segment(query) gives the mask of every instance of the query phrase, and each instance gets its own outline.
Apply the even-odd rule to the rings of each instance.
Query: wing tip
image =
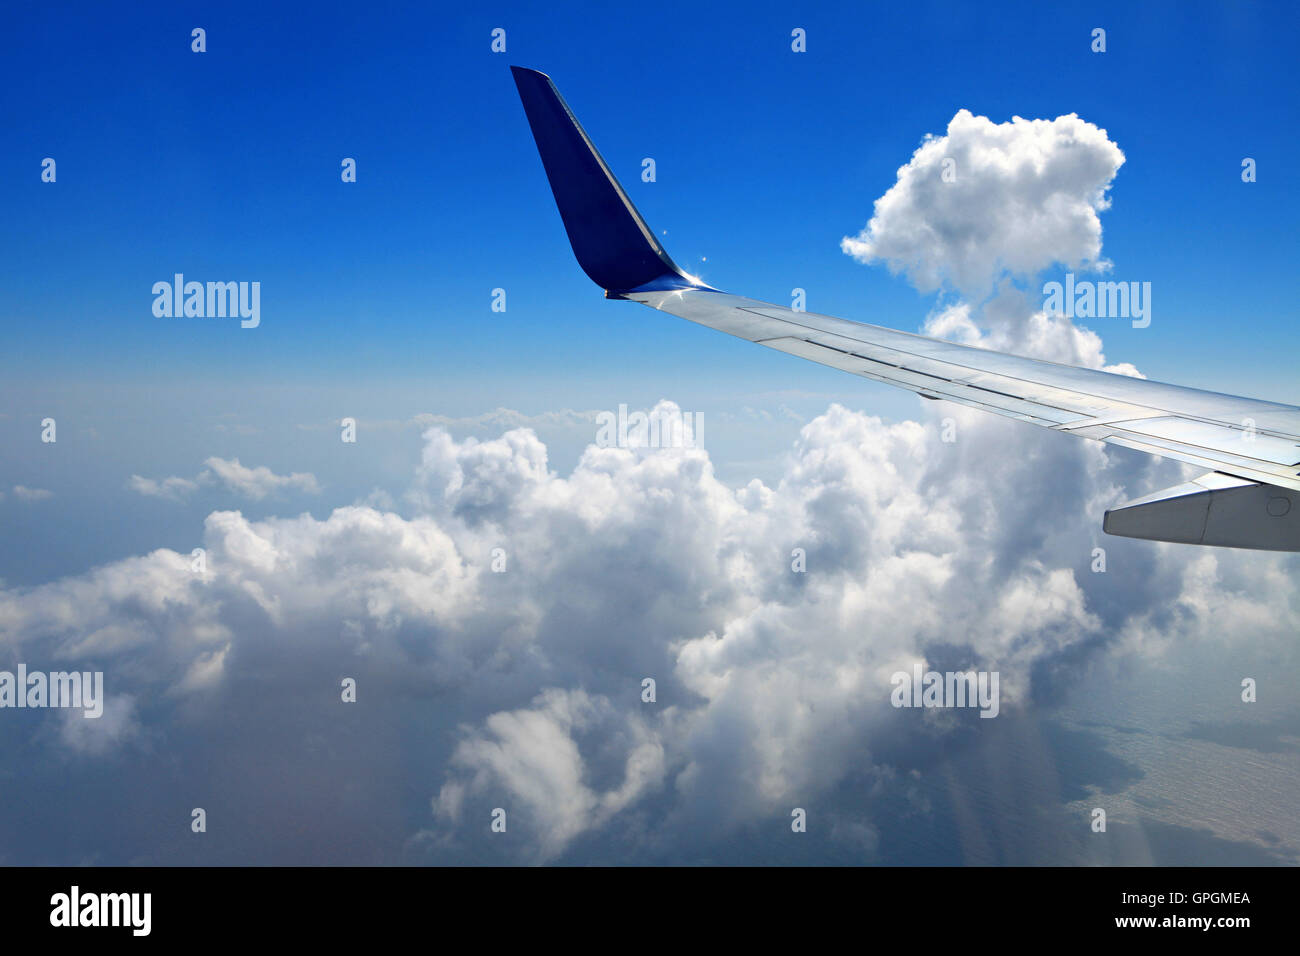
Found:
[[[658,241],[550,78],[539,70],[511,65],[516,86],[559,211],[579,265],[594,282],[609,293],[630,292],[657,281],[683,281],[693,286]]]
[[[543,72],[535,69],[511,64],[510,69],[515,77],[532,75],[540,77],[550,81],[550,76]]]

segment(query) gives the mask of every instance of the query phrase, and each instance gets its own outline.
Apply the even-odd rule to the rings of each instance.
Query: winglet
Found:
[[[546,174],[576,257],[584,272],[612,298],[637,290],[684,288],[710,289],[680,270],[653,234],[547,75],[517,66],[511,68]]]

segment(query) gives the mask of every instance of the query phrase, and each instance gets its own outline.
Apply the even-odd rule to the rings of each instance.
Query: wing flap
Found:
[[[1212,472],[1197,479],[1136,500],[1106,512],[1103,527],[1108,534],[1168,542],[1283,551],[1300,551],[1300,494]]]

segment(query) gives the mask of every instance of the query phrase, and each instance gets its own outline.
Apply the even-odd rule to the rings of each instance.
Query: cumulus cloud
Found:
[[[461,824],[467,796],[497,789],[504,802],[532,828],[537,859],[544,860],[561,851],[578,833],[600,826],[650,788],[662,783],[665,768],[663,744],[640,718],[620,712],[605,696],[592,697],[583,691],[548,688],[529,707],[490,714],[482,728],[468,731],[453,753],[450,765],[456,771],[434,800],[435,815],[453,825]],[[589,770],[576,738],[583,732],[629,736],[623,743],[623,780],[608,791],[596,791],[588,784]]]
[[[1103,130],[1071,113],[1051,120],[1015,118],[1000,124],[962,109],[952,118],[944,135],[929,135],[897,175],[897,182],[875,202],[873,217],[858,235],[841,239],[842,251],[865,263],[884,262],[894,272],[904,272],[925,292],[947,283],[971,295],[982,295],[1001,272],[1028,277],[1052,265],[1103,268],[1100,213],[1109,207],[1108,189],[1125,156]]]
[[[206,468],[193,479],[173,476],[158,480],[133,474],[127,483],[128,489],[145,496],[174,500],[183,500],[203,486],[220,486],[229,492],[257,501],[279,492],[295,490],[311,494],[319,494],[320,488],[315,476],[310,473],[297,472],[287,475],[278,475],[265,466],[249,467],[242,465],[237,457],[229,460],[210,456],[205,462]]]

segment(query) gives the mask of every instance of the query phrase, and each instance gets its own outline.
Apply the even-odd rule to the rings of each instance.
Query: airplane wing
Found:
[[[788,308],[718,291],[680,269],[659,243],[549,78],[534,70],[511,68],[573,251],[585,273],[611,298],[634,301],[758,344],[867,378],[903,387],[930,399],[951,401],[1051,429],[1175,459],[1208,469],[1203,477],[1106,511],[1103,526],[1106,533],[1153,540],[1271,550],[1300,551],[1300,408],[1033,359]]]

